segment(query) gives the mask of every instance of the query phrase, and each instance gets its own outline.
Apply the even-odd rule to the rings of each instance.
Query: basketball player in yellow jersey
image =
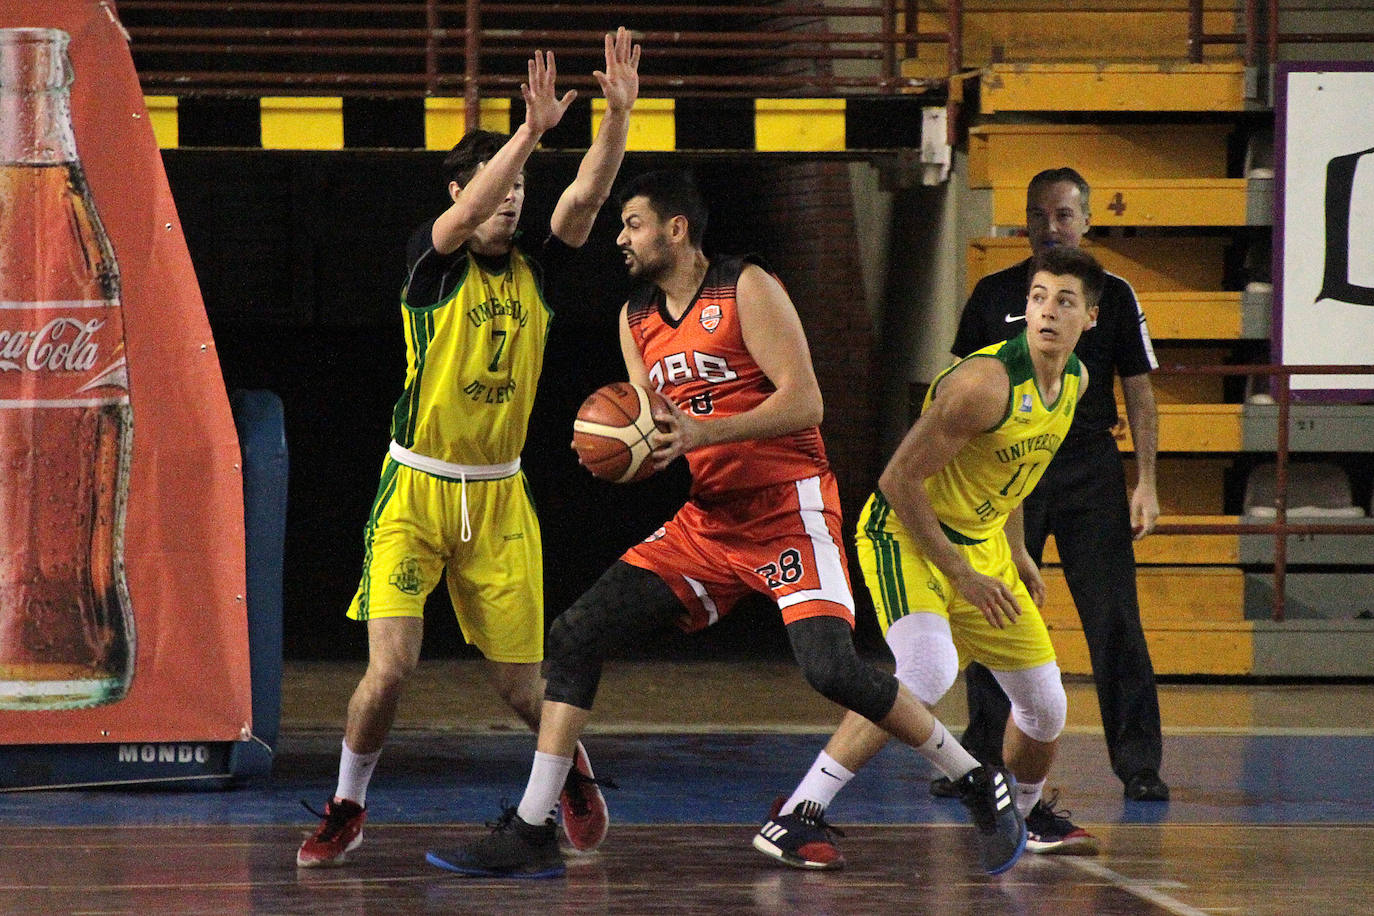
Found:
[[[606,114],[574,180],[558,199],[543,246],[527,252],[516,245],[515,235],[525,196],[524,165],[545,132],[557,125],[577,93],[556,94],[554,55],[537,51],[528,64],[528,82],[521,86],[527,116],[511,137],[480,130],[466,134],[445,160],[451,206],[416,232],[407,248],[408,276],[401,296],[408,363],[404,390],[393,414],[391,443],[366,531],[363,575],[348,615],[368,626],[369,664],[349,703],[337,788],[316,831],[297,852],[298,866],[338,865],[361,842],[368,783],[395,715],[402,687],[420,658],[425,599],[444,573],[463,636],[483,652],[497,693],[532,730],[538,727],[544,686],[540,671],[544,631],[540,532],[520,463],[551,315],[546,286],[570,253],[585,242],[624,158],[631,110],[637,98],[640,49],[623,28],[605,38],[605,71],[594,72],[606,100]],[[564,829],[575,848],[593,848],[606,833],[606,809],[581,745],[562,797]]]
[[[974,658],[991,669],[1012,701],[1003,754],[1011,776],[996,816],[1027,815],[1039,800],[1066,717],[1067,702],[1053,648],[1037,607],[1044,597],[1044,584],[1024,545],[1020,503],[1037,483],[1070,425],[1088,374],[1073,352],[1081,334],[1095,321],[1105,275],[1098,263],[1082,250],[1058,247],[1035,256],[1026,306],[1027,332],[1009,341],[983,348],[942,373],[930,387],[922,413],[889,462],[862,513],[856,535],[860,561],[884,634],[896,660],[896,677],[928,708],[952,686],[961,665]],[[822,814],[838,792],[888,739],[888,732],[850,712],[796,790],[756,837],[754,847],[786,864],[807,868],[835,868],[842,861]],[[979,765],[938,723],[932,739],[955,748],[960,759],[932,759],[957,786]],[[984,869],[994,873],[1012,865],[1022,849],[983,847]]]

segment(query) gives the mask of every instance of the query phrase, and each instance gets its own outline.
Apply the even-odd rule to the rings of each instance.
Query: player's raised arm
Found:
[[[640,46],[633,43],[630,32],[621,26],[615,34],[605,36],[605,71],[594,71],[606,102],[606,111],[594,141],[582,160],[576,177],[560,197],[551,219],[551,231],[568,246],[577,248],[586,242],[598,212],[606,200],[624,157],[628,136],[630,114],[638,95],[639,83],[637,70],[641,52]]]
[[[556,94],[556,63],[552,52],[537,51],[527,64],[528,81],[520,86],[526,106],[526,120],[492,158],[481,166],[466,185],[460,188],[454,183],[449,184],[454,203],[434,222],[433,243],[437,253],[447,254],[457,250],[472,236],[473,232],[509,198],[515,185],[522,180],[522,173],[528,158],[545,132],[557,125],[577,94],[571,89],[560,98]]]

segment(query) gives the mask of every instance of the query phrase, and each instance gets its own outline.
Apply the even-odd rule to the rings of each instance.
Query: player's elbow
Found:
[[[881,492],[890,498],[904,489],[911,481],[919,479],[914,468],[908,466],[903,460],[903,456],[899,452],[889,460],[879,478],[878,487]]]
[[[581,175],[566,188],[561,200],[563,207],[558,208],[566,211],[570,218],[581,220],[593,220],[610,198],[610,185],[589,180]]]
[[[892,462],[889,462],[880,475],[878,483],[878,489],[884,494],[894,492],[900,480],[900,476],[897,471]]]
[[[813,397],[809,399],[807,415],[807,426],[818,426],[822,423],[824,416],[824,404],[823,399],[819,391],[816,391]]]
[[[799,428],[807,428],[820,425],[824,416],[824,400],[819,388],[813,385],[798,394],[795,403],[795,414]]]

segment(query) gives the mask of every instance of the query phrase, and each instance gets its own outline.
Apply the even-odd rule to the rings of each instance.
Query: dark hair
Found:
[[[443,162],[444,173],[448,181],[455,181],[461,186],[466,186],[476,172],[480,164],[490,160],[504,145],[510,139],[509,135],[481,129],[476,129],[465,134],[446,156]]]
[[[616,198],[621,210],[629,200],[638,196],[644,196],[661,221],[680,215],[687,219],[689,241],[697,248],[701,247],[708,220],[708,208],[691,175],[685,172],[670,170],[660,170],[640,174],[623,185]]]
[[[1035,175],[1028,184],[1027,191],[1028,206],[1031,198],[1037,190],[1043,187],[1064,182],[1070,183],[1077,187],[1080,193],[1084,214],[1089,213],[1090,186],[1080,173],[1070,167],[1065,166],[1057,168],[1043,170]]]
[[[1075,276],[1082,281],[1087,307],[1098,306],[1105,285],[1106,273],[1099,263],[1091,254],[1078,248],[1059,246],[1052,246],[1032,257],[1028,283],[1033,282],[1034,276],[1041,271],[1057,276]]]

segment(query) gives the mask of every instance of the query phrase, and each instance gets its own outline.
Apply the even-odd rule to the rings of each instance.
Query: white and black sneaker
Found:
[[[960,791],[959,799],[969,810],[978,833],[981,865],[986,873],[995,875],[1006,871],[1015,863],[1025,849],[1027,840],[1027,827],[1014,802],[1015,779],[1008,770],[998,767],[979,766],[954,782]]]
[[[786,865],[797,868],[817,870],[833,870],[843,868],[844,862],[843,855],[831,839],[831,833],[842,836],[844,832],[824,821],[824,811],[816,801],[800,802],[790,814],[781,815],[781,807],[786,799],[778,798],[774,802],[769,819],[754,837],[753,845],[756,850]]]

